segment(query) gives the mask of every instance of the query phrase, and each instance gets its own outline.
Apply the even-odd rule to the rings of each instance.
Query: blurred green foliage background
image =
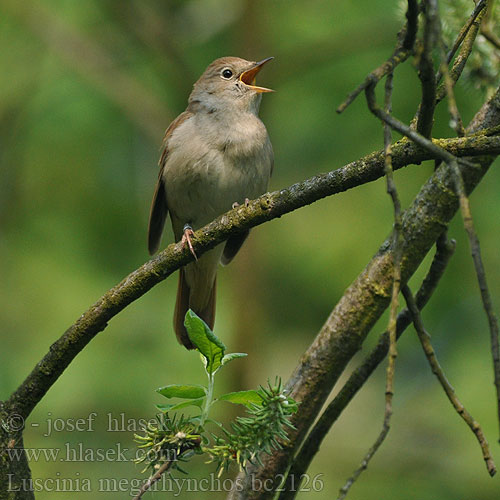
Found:
[[[259,82],[278,91],[264,97],[260,113],[272,139],[276,160],[272,190],[338,167],[382,147],[382,128],[367,110],[362,96],[340,117],[334,109],[365,75],[390,55],[401,20],[393,1],[245,0],[82,0],[0,0],[0,333],[1,345],[0,384],[2,399],[17,387],[54,340],[108,289],[147,259],[146,228],[162,136],[170,121],[185,108],[191,86],[211,60],[228,54],[256,60],[272,55],[276,59],[263,70]],[[369,260],[392,228],[392,206],[382,180],[322,201],[257,228],[233,264],[220,271],[216,331],[231,351],[249,352],[249,356],[228,366],[218,391],[254,388],[277,375],[286,380],[340,296]],[[35,479],[91,479],[93,491],[73,493],[78,498],[123,498],[132,479],[144,477],[133,463],[68,454],[67,449],[128,450],[127,458],[134,454],[133,431],[110,432],[108,419],[150,419],[161,399],[153,389],[169,383],[204,383],[204,376],[195,355],[177,345],[171,325],[177,278],[173,276],[126,309],[78,356],[27,421],[26,447],[61,449],[58,459],[34,459],[31,464]],[[394,416],[389,438],[351,492],[351,498],[404,499],[491,499],[499,490],[500,478],[488,478],[476,440],[453,410],[428,367],[412,328],[399,343]],[[488,335],[465,233],[457,217],[450,230],[458,249],[440,286],[423,315],[443,367],[464,403],[482,426],[500,462]],[[332,498],[380,432],[384,400],[384,370],[382,366],[351,404],[324,443],[309,472],[312,478],[319,473],[325,485],[321,492],[302,492],[298,498]],[[497,163],[470,199],[497,310],[500,302],[499,205],[500,177]],[[409,61],[395,74],[394,114],[408,122],[416,110],[420,89],[415,69]],[[430,162],[400,170],[395,177],[405,207],[434,168]],[[485,99],[473,86],[457,86],[457,102],[466,123]],[[434,136],[452,136],[444,103],[438,108]],[[124,479],[125,492],[99,492],[98,478]],[[71,418],[87,418],[92,411],[98,416],[81,431],[60,428]],[[193,477],[203,478],[215,469],[196,460],[185,467]],[[384,316],[351,366],[359,362],[387,321]],[[225,498],[225,493],[182,492],[181,498]],[[45,482],[37,499],[68,498],[69,492],[49,492]],[[224,420],[233,417],[237,409],[221,407],[217,416]],[[411,282],[417,288],[429,261]],[[163,245],[173,240],[169,228]]]

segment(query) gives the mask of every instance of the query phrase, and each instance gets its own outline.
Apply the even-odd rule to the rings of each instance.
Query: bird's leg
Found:
[[[191,237],[194,233],[193,229],[192,228],[189,224],[185,224],[183,228],[183,235],[181,241],[181,242],[184,248],[187,242],[187,244],[190,250],[196,261],[197,260],[198,260],[191,241]]]
[[[248,207],[250,202],[251,201],[247,198],[245,198],[245,202],[244,203],[245,207]],[[232,205],[232,207],[233,209],[238,207],[241,205],[237,202],[234,202]]]

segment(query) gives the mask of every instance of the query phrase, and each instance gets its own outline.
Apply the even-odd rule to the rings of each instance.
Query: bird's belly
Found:
[[[246,198],[253,199],[266,191],[270,173],[270,166],[266,165],[265,159],[258,156],[250,158],[232,158],[218,150],[205,153],[198,161],[184,162],[176,162],[174,157],[169,159],[169,167],[165,173],[165,182],[168,208],[171,214],[175,232],[180,230],[174,226],[188,224],[195,230],[205,225],[231,208],[234,202],[243,203]]]

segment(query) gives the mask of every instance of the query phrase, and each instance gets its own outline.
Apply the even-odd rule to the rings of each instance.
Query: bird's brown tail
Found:
[[[184,325],[184,321],[186,313],[190,307],[190,289],[185,277],[185,272],[183,268],[180,268],[176,301],[174,316],[174,328],[178,341],[188,349],[193,349],[195,348],[190,339]],[[207,305],[201,310],[191,307],[196,314],[205,321],[210,328],[213,329],[215,320],[216,288],[216,278],[215,278]]]

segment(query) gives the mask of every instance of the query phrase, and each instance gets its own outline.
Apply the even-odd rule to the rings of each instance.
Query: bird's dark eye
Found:
[[[233,73],[229,68],[228,70],[227,68],[222,71],[222,77],[226,79],[230,79],[233,75]]]

